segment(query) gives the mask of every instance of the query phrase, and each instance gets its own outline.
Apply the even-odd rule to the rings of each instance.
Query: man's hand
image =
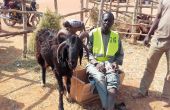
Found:
[[[147,35],[144,40],[143,42],[145,46],[149,46],[150,37],[151,36]]]
[[[170,75],[169,73],[166,77],[167,80],[170,81]]]
[[[105,73],[106,72],[106,68],[105,68],[104,64],[98,63],[96,66],[97,69],[101,72]]]
[[[120,73],[119,66],[115,61],[113,64],[112,62],[112,67],[114,71],[114,73],[118,73],[119,74]]]
[[[115,71],[115,69],[119,69],[119,68],[118,64],[114,62],[113,64],[112,62],[112,67]]]

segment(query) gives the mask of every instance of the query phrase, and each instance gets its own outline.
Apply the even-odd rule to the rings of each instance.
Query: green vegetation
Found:
[[[36,32],[39,30],[46,28],[58,30],[61,28],[60,21],[60,17],[61,19],[60,15],[52,12],[48,9],[47,10],[44,14],[40,21],[40,22],[37,27],[37,28],[33,34],[32,32],[32,35],[30,37],[28,47],[28,52],[30,53],[34,53],[35,51],[35,40]]]
[[[61,28],[60,23],[60,15],[52,12],[48,9],[47,10],[44,14],[44,15],[40,21],[40,23],[37,28],[37,30],[43,29],[46,28],[54,29],[59,30]]]
[[[94,7],[90,12],[90,20],[91,22],[90,23],[95,26],[97,26],[98,17],[99,11],[97,7]]]

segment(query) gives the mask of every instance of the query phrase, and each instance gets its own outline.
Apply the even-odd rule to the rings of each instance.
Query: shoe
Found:
[[[132,97],[135,99],[144,98],[148,96],[148,92],[147,92],[144,94],[143,94],[139,92],[137,93],[132,94]]]

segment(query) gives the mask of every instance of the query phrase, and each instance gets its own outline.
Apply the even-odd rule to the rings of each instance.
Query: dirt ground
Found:
[[[26,59],[22,58],[23,39],[22,36],[15,36],[17,37],[4,38],[0,38],[0,110],[57,110],[58,102],[58,90],[56,90],[57,85],[54,77],[49,68],[47,76],[47,87],[41,87],[40,83],[41,79],[40,70],[35,60],[34,55],[28,55]],[[120,88],[119,98],[118,96],[119,101],[124,101],[128,109],[129,110],[170,110],[170,99],[161,98],[161,93],[163,89],[164,85],[164,80],[166,73],[166,59],[165,55],[163,55],[158,66],[153,82],[150,88],[149,97],[142,99],[133,99],[130,95],[136,92],[139,86],[141,78],[143,75],[144,68],[146,64],[147,55],[148,51],[148,48],[138,45],[132,45],[123,40],[123,44],[125,55],[124,62],[122,67],[125,73],[125,78],[122,85]],[[59,10],[62,14],[66,14],[70,12],[73,12],[79,9],[79,0],[72,0],[72,2],[67,2],[67,0],[59,0]],[[96,105],[92,104],[85,107],[76,103],[68,103],[64,97],[64,106],[65,110],[101,110],[101,105]],[[53,10],[53,2],[49,2],[46,0],[36,0],[40,5],[40,10],[44,11],[47,6]],[[6,31],[16,31],[22,27],[16,25],[17,29],[8,27],[3,24],[2,28],[5,29],[0,33],[4,33]],[[74,18],[79,16],[71,16]],[[68,8],[73,7],[75,8]]]

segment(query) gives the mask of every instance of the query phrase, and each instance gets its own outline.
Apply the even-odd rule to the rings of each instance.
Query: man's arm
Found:
[[[149,32],[148,33],[149,38],[154,32],[157,28],[162,14],[162,7],[161,3],[162,5],[161,1],[158,8],[158,11],[155,19],[153,23]]]
[[[159,22],[161,18],[162,12],[162,6],[163,8],[162,4],[162,0],[160,0],[160,2],[158,8],[158,13],[157,11],[156,17],[148,33],[148,34],[144,40],[144,45],[148,45],[151,35],[153,34],[158,27]]]

